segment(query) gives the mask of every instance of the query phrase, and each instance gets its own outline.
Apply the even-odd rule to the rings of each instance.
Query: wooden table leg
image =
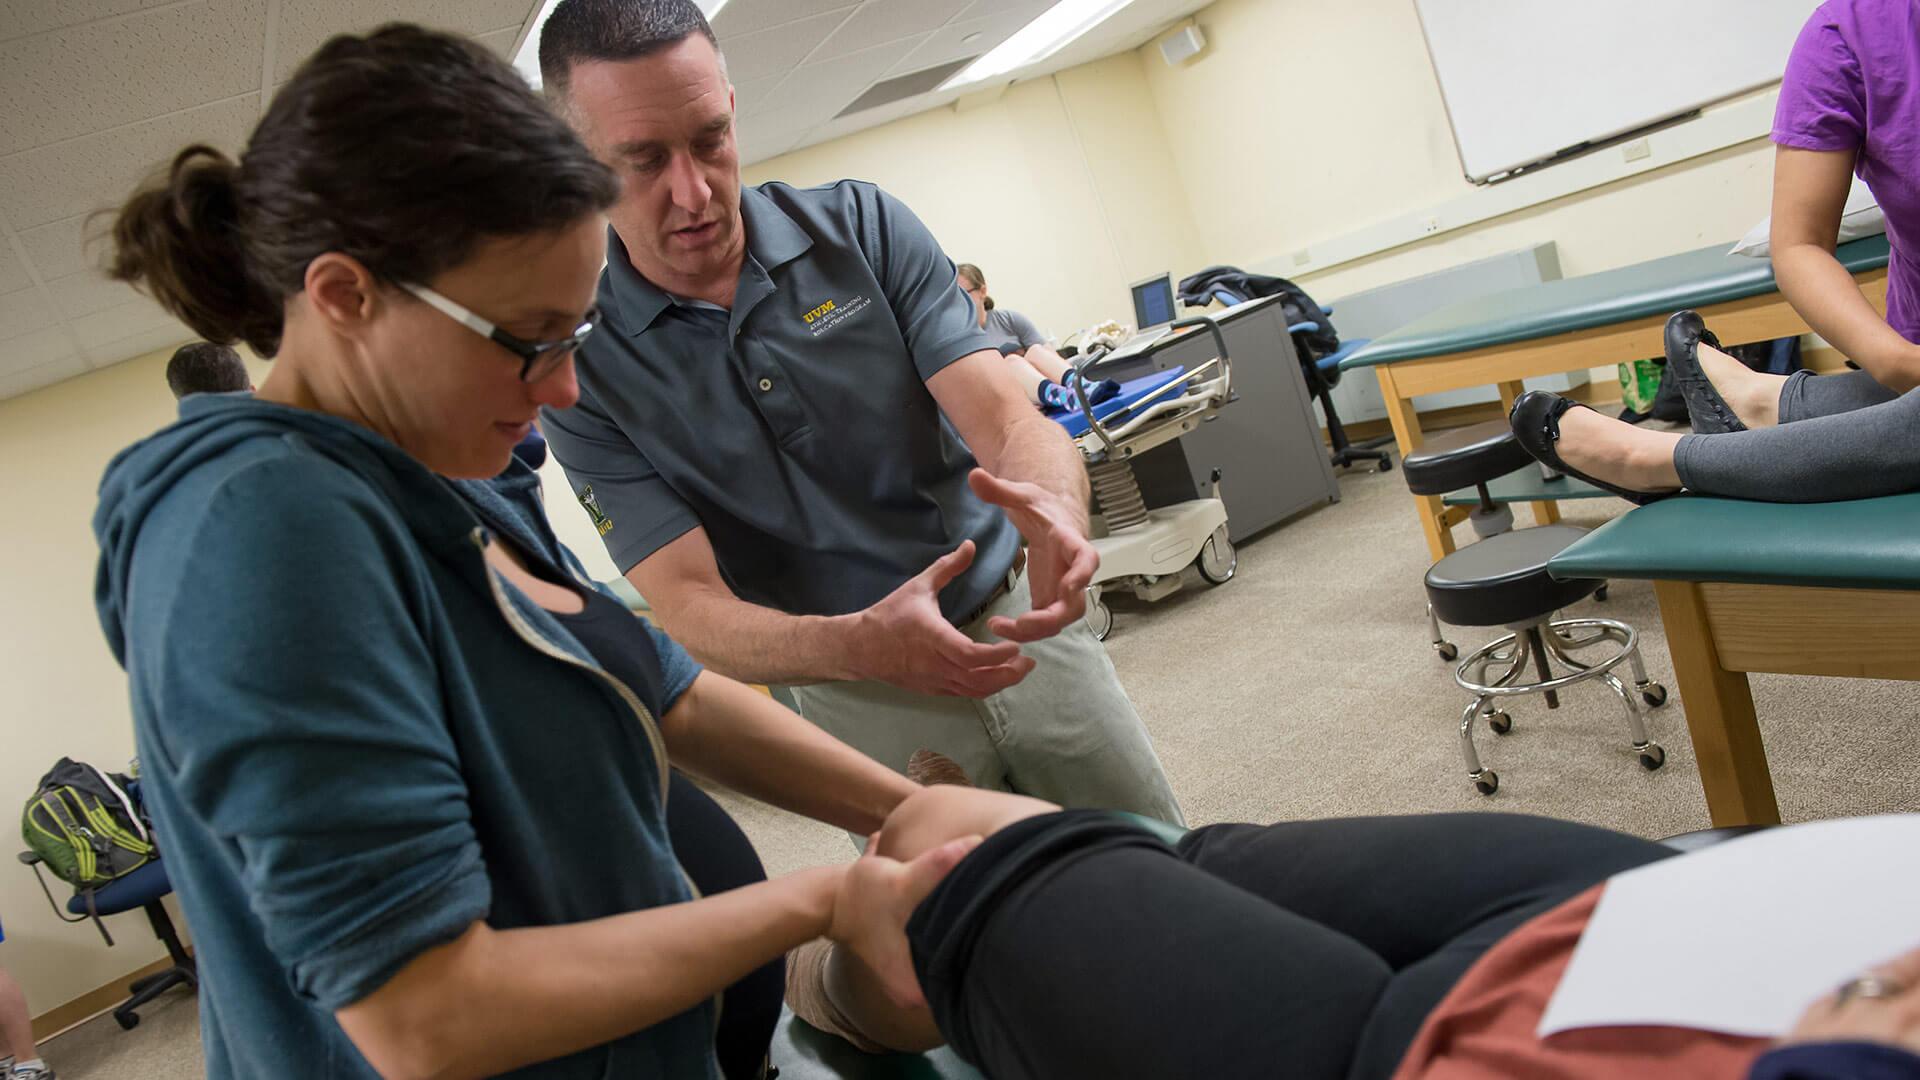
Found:
[[[1675,669],[1676,686],[1682,699],[1712,824],[1716,827],[1781,821],[1747,676],[1722,668],[1699,585],[1691,582],[1655,581],[1656,592]]]
[[[1531,501],[1530,505],[1536,525],[1549,525],[1560,521],[1560,516],[1556,501],[1552,500]],[[1522,381],[1510,381],[1496,384],[1502,403],[1503,415],[1510,413],[1515,401],[1525,389]]]
[[[1390,422],[1403,461],[1408,454],[1418,449],[1423,441],[1422,429],[1412,401],[1399,393],[1390,364],[1375,367]],[[1445,509],[1441,497],[1413,495],[1417,511],[1433,560],[1437,561],[1455,550],[1450,526],[1444,521]]]

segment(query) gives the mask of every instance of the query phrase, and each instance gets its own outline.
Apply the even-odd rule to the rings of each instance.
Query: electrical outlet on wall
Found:
[[[1645,137],[1628,142],[1622,146],[1623,159],[1628,162],[1643,160],[1651,156],[1650,142]]]
[[[1421,222],[1421,227],[1422,233],[1430,235],[1438,232],[1440,227],[1439,218],[1435,216],[1430,215],[1423,218]]]

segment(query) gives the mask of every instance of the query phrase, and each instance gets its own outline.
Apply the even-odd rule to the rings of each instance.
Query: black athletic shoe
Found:
[[[1697,353],[1698,345],[1703,342],[1716,349],[1721,348],[1720,342],[1694,310],[1683,310],[1673,315],[1665,325],[1666,378],[1675,379],[1686,406],[1693,431],[1697,433],[1722,433],[1747,429],[1716,390],[1699,365]]]
[[[1558,456],[1555,446],[1560,437],[1559,418],[1570,409],[1587,407],[1577,402],[1546,391],[1527,391],[1516,400],[1509,417],[1510,425],[1519,444],[1539,462],[1559,472],[1575,477],[1641,506],[1677,494],[1678,490],[1657,492],[1635,491],[1604,482],[1570,467]]]

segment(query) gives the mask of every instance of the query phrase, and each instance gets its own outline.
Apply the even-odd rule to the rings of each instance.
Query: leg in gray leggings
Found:
[[[1783,388],[1779,404],[1780,426],[1728,433],[1684,435],[1675,449],[1675,467],[1683,483],[1691,491],[1760,501],[1828,502],[1920,491],[1920,390],[1899,395],[1877,383],[1863,371],[1817,377],[1803,371],[1791,376]]]

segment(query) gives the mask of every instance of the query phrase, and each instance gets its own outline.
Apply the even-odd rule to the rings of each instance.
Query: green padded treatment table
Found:
[[[779,1069],[780,1080],[983,1080],[982,1074],[945,1046],[924,1054],[866,1054],[838,1037],[823,1033],[783,1008],[770,1051],[771,1062]],[[1115,810],[1116,815],[1133,822],[1172,847],[1187,830],[1150,818]]]
[[[1642,506],[1594,530],[1553,559],[1549,570],[1557,577],[1653,580],[1710,812],[1714,826],[1778,822],[1780,817],[1747,677],[1750,671],[1920,681],[1920,493],[1872,499],[1810,504],[1765,503],[1687,495]]]
[[[1378,338],[1341,362],[1342,371],[1371,367],[1377,376],[1402,455],[1419,448],[1422,430],[1412,402],[1416,396],[1463,388],[1495,386],[1508,407],[1523,389],[1521,380],[1662,355],[1664,322],[1676,310],[1695,308],[1727,345],[1805,334],[1809,328],[1779,292],[1768,260],[1728,255],[1724,244],[1606,271],[1497,293],[1451,305]],[[1848,242],[1835,252],[1873,304],[1884,313],[1888,245],[1884,235]],[[1464,506],[1447,507],[1438,496],[1413,496],[1433,559],[1453,551],[1450,527],[1466,517]],[[1537,521],[1544,524],[1559,519],[1553,499],[1531,500]]]

